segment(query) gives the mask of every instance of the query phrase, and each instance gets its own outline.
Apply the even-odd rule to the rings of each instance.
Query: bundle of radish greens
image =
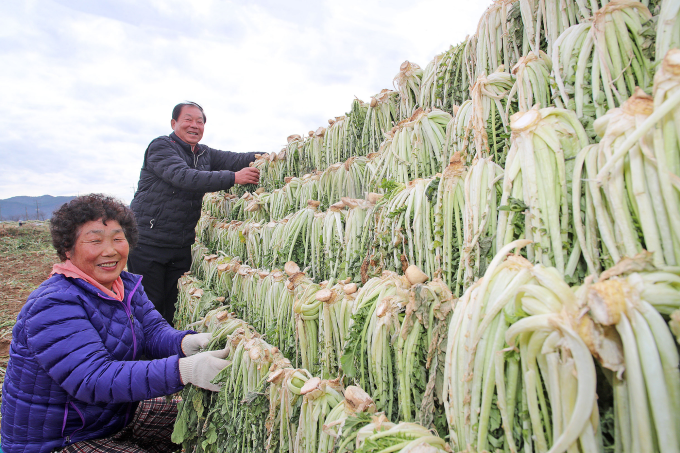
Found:
[[[222,390],[213,393],[187,385],[183,392],[173,438],[185,451],[325,453],[358,452],[570,452],[680,452],[680,20],[680,0],[497,0],[484,12],[474,33],[421,66],[407,60],[399,67],[391,89],[383,89],[365,102],[353,98],[349,110],[307,133],[289,135],[277,152],[261,153],[251,165],[260,169],[261,183],[205,195],[192,254],[191,273],[180,279],[175,326],[213,334],[208,350],[227,348],[229,365],[214,381]]]

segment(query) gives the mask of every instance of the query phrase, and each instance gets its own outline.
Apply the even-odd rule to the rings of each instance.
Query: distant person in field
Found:
[[[130,207],[135,214],[139,231],[139,245],[129,256],[128,271],[144,276],[144,286],[150,299],[168,322],[172,324],[178,292],[177,284],[180,277],[191,268],[191,246],[195,241],[195,228],[200,217],[203,195],[208,192],[230,189],[235,184],[257,184],[259,180],[259,170],[248,165],[255,160],[255,153],[237,153],[217,150],[199,143],[202,138],[207,117],[201,107],[193,102],[184,102],[174,107],[170,124],[174,133],[154,139],[146,150],[136,193]]]
[[[135,246],[138,236],[134,214],[118,200],[98,194],[76,197],[53,213],[50,228],[53,244],[62,263],[55,265],[49,278],[33,291],[19,314],[12,332],[9,361],[2,390],[1,448],[6,453],[86,452],[131,453],[177,451],[170,439],[177,412],[176,402],[162,397],[176,393],[189,383],[213,391],[220,388],[209,382],[228,364],[225,350],[200,352],[209,342],[210,334],[174,330],[146,297],[141,277],[124,271],[130,249]]]

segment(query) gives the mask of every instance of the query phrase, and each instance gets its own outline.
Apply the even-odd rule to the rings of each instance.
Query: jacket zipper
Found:
[[[133,288],[129,293],[127,299],[127,304],[123,301],[117,301],[122,304],[127,316],[129,319],[132,333],[133,345],[133,355],[132,360],[134,360],[136,356],[137,347],[136,334],[134,327],[134,316],[131,309],[131,300],[138,287],[140,286],[142,278],[140,277]],[[108,296],[98,293],[98,296],[104,299],[111,300],[117,300]]]
[[[134,316],[131,309],[131,300],[138,287],[140,286],[142,278],[141,276],[133,288],[129,293],[127,299],[127,303],[120,301],[123,305],[124,310],[129,317],[133,340],[133,355],[132,360],[134,360],[136,356],[137,346],[136,338],[136,334],[134,326]],[[126,426],[130,416],[130,410],[132,407],[132,403],[128,403],[128,407],[126,411],[124,426]],[[99,294],[100,297],[106,297],[100,294]]]
[[[132,313],[131,306],[131,300],[134,294],[141,283],[142,278],[140,277],[133,289],[129,294],[127,300],[127,306],[125,303],[124,305],[128,314],[129,314],[133,339],[133,361],[136,355],[137,346],[136,341],[136,335],[134,325],[134,317]],[[132,407],[132,403],[130,402],[126,411],[124,426],[127,426],[128,421],[130,416],[130,412]]]
[[[141,283],[141,277],[137,282],[133,289],[129,294],[127,298],[127,304],[123,304],[130,319],[130,323],[132,332],[133,340],[133,361],[136,356],[137,347],[136,336],[134,325],[134,316],[131,309],[131,300],[134,294]]]
[[[203,150],[202,149],[200,154],[195,154],[194,152],[194,168],[197,168],[197,163],[198,159],[205,151]]]
[[[85,428],[85,420],[81,412],[71,401],[67,401],[65,405],[65,410],[63,422],[62,427],[62,437],[64,437],[64,446],[65,446],[71,443],[71,438],[79,431]],[[69,409],[69,405],[73,407],[78,414],[82,422],[82,426],[71,433],[70,435],[64,436],[64,432],[67,422],[68,415]]]

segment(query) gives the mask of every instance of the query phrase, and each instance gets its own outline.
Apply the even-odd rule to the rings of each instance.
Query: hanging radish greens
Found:
[[[192,252],[191,273],[180,280],[175,326],[213,334],[207,350],[227,348],[229,364],[214,380],[222,389],[214,393],[188,386],[182,392],[173,438],[185,451],[324,453],[361,452],[680,452],[680,95],[680,2],[676,0],[496,0],[482,15],[475,32],[422,67],[406,60],[393,80],[395,91],[384,89],[365,103],[355,97],[348,111],[311,132],[289,136],[280,151],[260,154],[251,165],[260,170],[260,183],[205,195]]]

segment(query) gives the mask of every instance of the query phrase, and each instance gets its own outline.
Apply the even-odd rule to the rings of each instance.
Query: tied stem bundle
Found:
[[[435,108],[442,108],[443,104],[441,99],[441,95],[438,90],[439,80],[440,75],[445,69],[444,63],[445,61],[444,54],[440,54],[435,56],[433,60],[428,63],[423,73],[420,85],[420,94],[418,104],[422,109]]]
[[[554,108],[539,109],[537,105],[531,110],[513,115],[511,125],[513,132],[512,146],[508,155],[502,186],[502,194],[497,233],[495,238],[497,250],[516,239],[525,238],[534,242],[527,247],[527,257],[530,261],[557,268],[561,275],[573,277],[580,259],[580,248],[571,227],[572,198],[569,194],[574,157],[582,147],[588,145],[588,137],[572,111]]]
[[[661,61],[671,49],[680,47],[680,22],[677,15],[680,15],[680,2],[676,0],[662,0],[661,7],[657,21],[656,40],[656,45],[655,54],[657,63]]]
[[[487,76],[483,75],[479,77],[471,89],[471,100],[464,103],[458,111],[447,132],[452,153],[459,152],[466,162],[470,162],[476,157],[486,157],[493,156],[495,162],[500,165],[504,165],[505,155],[509,146],[509,120],[506,113],[516,111],[516,107],[508,104],[508,96],[514,85],[513,75],[503,72],[502,65],[497,71]]]
[[[600,280],[594,284],[589,278],[578,292],[585,313],[578,326],[580,334],[601,366],[608,383],[612,387],[613,404],[609,409],[615,421],[614,445],[617,451],[649,451],[672,452],[680,451],[678,436],[680,429],[680,375],[678,350],[671,332],[662,314],[667,316],[680,307],[678,269],[660,271],[654,267],[648,253],[643,253],[632,258],[623,260],[600,275]]]
[[[294,453],[294,442],[299,425],[294,421],[299,415],[302,403],[301,390],[312,376],[307,370],[303,369],[286,368],[282,369],[271,370],[268,377],[270,410],[266,423],[267,434],[266,451],[277,451],[281,453]]]
[[[349,426],[339,445],[338,453],[353,451],[357,453],[386,453],[391,452],[414,453],[418,452],[425,453],[431,453],[450,452],[446,442],[426,428],[416,423],[402,422],[398,424],[391,423],[383,413],[378,413],[374,415],[366,414],[359,414],[346,420],[345,427]]]
[[[379,268],[403,272],[409,264],[414,264],[423,270],[427,275],[434,276],[435,268],[435,258],[434,249],[428,245],[432,243],[433,236],[432,213],[433,198],[428,192],[436,187],[436,181],[432,179],[417,179],[406,185],[396,185],[382,198],[374,211],[376,219],[373,240],[367,252]]]
[[[465,206],[465,183],[467,170],[463,164],[459,154],[454,154],[451,159],[440,180],[438,189],[434,215],[435,221],[435,228],[433,234],[436,257],[435,262],[437,269],[436,274],[442,278],[450,288],[454,288],[453,293],[458,297],[462,292],[461,283],[462,279],[461,274],[462,269],[459,265],[463,248],[463,229]]]
[[[350,323],[358,286],[343,281],[329,287],[330,282],[321,290],[316,293],[316,299],[322,302],[321,312],[319,318],[319,337],[321,370],[321,375],[324,379],[337,378],[340,374],[340,359],[349,330]]]
[[[528,43],[530,50],[536,54],[541,50],[546,52],[551,58],[555,43],[561,34],[571,26],[586,22],[600,6],[596,0],[584,1],[571,1],[519,0],[523,24],[525,28],[525,34],[524,38]],[[524,48],[523,55],[527,54],[528,49]],[[606,0],[601,3],[608,3]]]
[[[410,118],[401,122],[390,131],[389,136],[381,146],[379,154],[375,159],[375,165],[376,173],[372,175],[374,184],[380,184],[384,179],[399,182],[405,184],[424,175],[433,175],[442,167],[443,149],[445,142],[445,129],[452,116],[441,110],[426,111],[419,108]]]
[[[313,282],[300,271],[289,277],[287,284],[288,288],[294,295],[293,311],[295,315],[296,329],[296,335],[301,367],[307,369],[314,375],[321,375],[321,369],[319,350],[319,326],[322,304],[316,297],[316,293],[321,289],[320,285]]]
[[[399,94],[399,118],[403,120],[411,117],[419,106],[418,102],[420,98],[421,82],[423,75],[423,71],[419,65],[405,60],[400,67],[400,71],[394,78],[393,82]]]
[[[303,143],[302,156],[302,164],[301,169],[306,173],[325,168],[328,165],[323,165],[326,161],[324,154],[324,139],[326,131],[325,127],[320,127],[315,131],[310,131]],[[285,176],[298,176],[295,174]]]
[[[602,116],[610,109],[621,106],[634,92],[636,86],[646,89],[650,87],[652,80],[651,63],[643,54],[643,38],[641,34],[642,25],[652,17],[649,11],[641,2],[630,0],[612,0],[595,13],[592,22],[580,23],[569,28],[555,41],[552,56],[554,74],[562,103],[567,108],[575,111],[587,130],[592,131],[592,121]]]
[[[497,228],[500,187],[500,182],[503,178],[503,169],[493,162],[491,157],[475,159],[467,173],[464,184],[463,223],[463,240],[456,288],[467,288],[477,279],[483,275],[490,259],[495,255],[496,245],[494,238]]]
[[[477,27],[475,48],[476,52],[475,61],[475,68],[471,78],[473,80],[495,71],[501,66],[508,68],[512,67],[521,57],[520,52],[525,52],[521,42],[511,41],[510,29],[516,27],[515,21],[521,21],[521,17],[510,17],[511,6],[519,0],[495,0],[482,15]]]
[[[531,263],[518,255],[506,256],[511,250],[528,245],[529,240],[517,240],[502,248],[491,263],[484,277],[468,289],[455,308],[449,329],[444,392],[453,448],[471,447],[476,451],[496,449],[562,452],[582,445],[582,451],[597,451],[597,407],[595,403],[595,367],[586,345],[574,331],[571,320],[577,313],[576,298],[555,270]]]
[[[372,97],[367,111],[361,136],[361,144],[364,155],[369,155],[378,152],[387,132],[399,121],[399,92],[386,89],[384,89],[379,93]]]
[[[450,310],[452,297],[450,291],[439,279],[426,284],[427,276],[414,266],[407,269],[406,276],[400,277],[386,270],[382,276],[369,280],[358,293],[354,303],[354,311],[341,362],[343,372],[373,396],[377,409],[405,421],[420,420],[429,424],[444,409],[441,405],[441,394],[437,393],[435,387],[438,377],[440,359],[438,351]]]
[[[343,387],[339,380],[322,380],[315,376],[307,381],[301,391],[303,398],[297,434],[296,432],[294,452],[305,453],[314,453],[326,451],[329,436],[324,436],[323,427],[329,414],[332,418],[335,414],[334,409],[338,406],[344,404]]]
[[[437,94],[437,100],[442,103],[440,108],[452,114],[464,102],[469,99],[469,82],[464,59],[465,41],[456,46],[452,46],[448,51],[444,53],[442,59],[443,73],[438,83]]]
[[[552,62],[543,51],[539,51],[538,55],[531,52],[525,57],[520,58],[519,62],[512,68],[512,74],[516,77],[514,85],[508,96],[508,102],[506,106],[506,115],[509,116],[509,107],[512,105],[514,96],[517,95],[518,111],[522,112],[530,110],[535,105],[539,105],[539,109],[552,106],[550,82],[550,73],[552,69]]]
[[[680,91],[672,90],[673,95],[665,99],[667,92],[660,81],[657,101],[639,91],[620,108],[613,109],[596,122],[597,132],[602,138],[599,144],[584,148],[578,156],[573,190],[580,192],[580,180],[584,181],[586,194],[585,223],[579,214],[574,221],[581,245],[587,252],[586,258],[592,271],[615,264],[623,257],[632,257],[644,249],[652,252],[656,266],[667,264],[675,266],[680,256],[680,245],[675,226],[679,224],[677,170],[677,144],[675,125],[669,127],[678,109]],[[601,250],[594,246],[597,235],[601,238]]]

